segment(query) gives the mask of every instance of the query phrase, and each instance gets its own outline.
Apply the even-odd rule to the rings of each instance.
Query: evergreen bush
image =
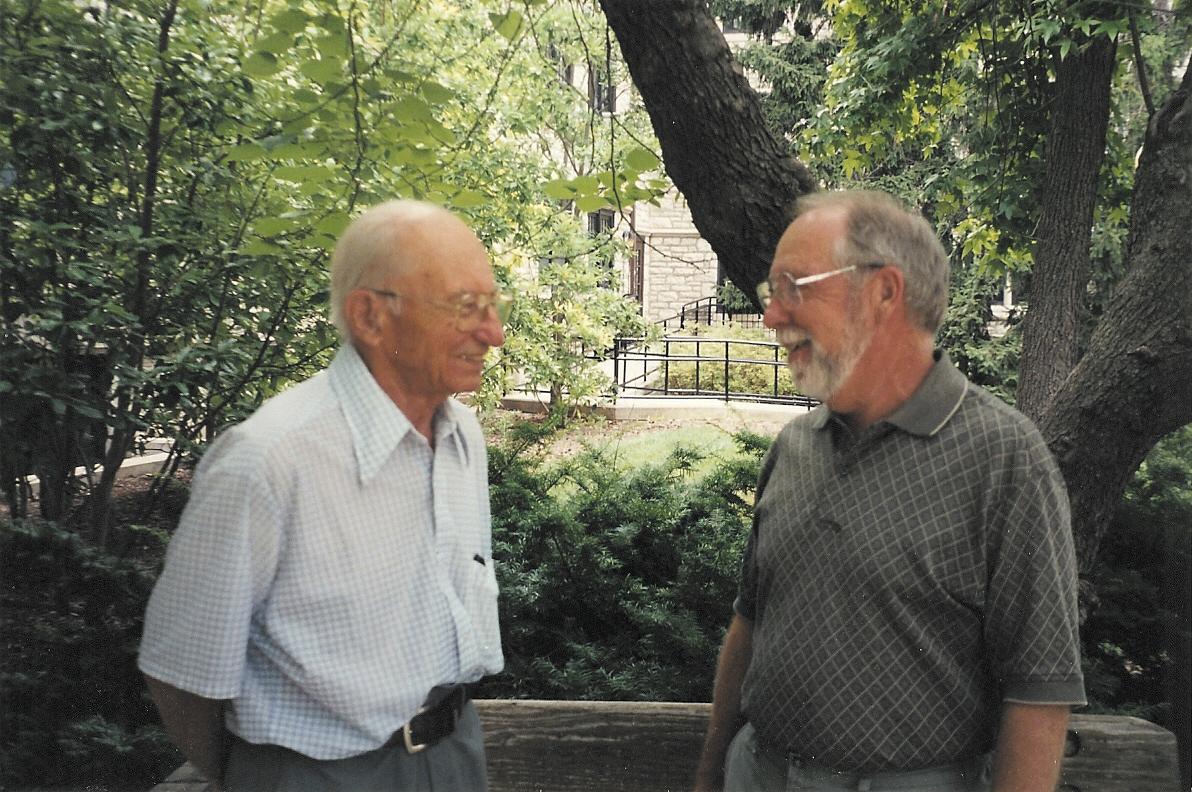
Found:
[[[531,454],[492,448],[490,466],[495,558],[502,591],[501,618],[507,667],[504,673],[482,684],[479,696],[595,700],[708,701],[719,645],[731,616],[744,544],[748,535],[752,497],[760,462],[770,440],[745,432],[733,438],[743,454],[720,463],[698,481],[688,474],[701,455],[694,449],[678,447],[665,460],[626,473],[618,472],[604,450],[588,451],[553,465]]]
[[[0,520],[0,599],[0,632],[4,637],[0,668],[0,789],[27,786],[88,786],[126,790],[146,787],[182,763],[182,758],[166,738],[135,664],[145,606],[157,573],[153,563],[111,555],[89,546],[75,533],[50,522],[32,520]],[[157,558],[165,536],[134,527],[122,529],[144,544],[157,545]]]

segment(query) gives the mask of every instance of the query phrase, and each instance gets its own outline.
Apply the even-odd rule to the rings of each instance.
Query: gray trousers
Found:
[[[409,754],[399,739],[394,745],[338,760],[316,760],[280,746],[251,744],[238,739],[233,741],[224,776],[224,792],[487,792],[486,762],[480,722],[472,702],[467,702],[453,733],[417,754]]]
[[[986,757],[979,757],[968,763],[919,770],[874,773],[868,775],[838,772],[818,767],[765,750],[759,743],[753,726],[747,723],[734,738],[726,755],[724,792],[793,792],[807,790],[854,790],[878,792],[885,790],[901,790],[905,792],[983,792],[990,788],[989,764]]]

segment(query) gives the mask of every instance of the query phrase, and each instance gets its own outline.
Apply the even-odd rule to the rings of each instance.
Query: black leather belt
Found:
[[[422,751],[453,733],[457,721],[468,699],[466,688],[462,685],[457,685],[437,702],[431,705],[423,707],[414,717],[390,738],[386,747],[399,743],[403,744],[408,753],[413,754]]]

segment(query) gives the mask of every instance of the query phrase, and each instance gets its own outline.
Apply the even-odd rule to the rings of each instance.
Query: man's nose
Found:
[[[503,345],[505,337],[503,324],[498,315],[495,306],[485,306],[483,319],[475,331],[476,338],[490,347],[499,347]]]
[[[763,315],[763,325],[770,329],[778,329],[788,324],[792,321],[791,311],[782,305],[780,300],[775,299],[770,301],[769,305],[765,309]]]

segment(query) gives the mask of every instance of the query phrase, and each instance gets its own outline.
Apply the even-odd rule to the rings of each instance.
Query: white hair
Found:
[[[441,207],[425,202],[404,199],[388,201],[369,208],[348,225],[335,246],[331,264],[330,317],[344,340],[350,336],[344,311],[344,300],[353,290],[379,282],[382,278],[401,270],[408,263],[402,254],[403,238],[409,227],[435,215],[451,213]]]

